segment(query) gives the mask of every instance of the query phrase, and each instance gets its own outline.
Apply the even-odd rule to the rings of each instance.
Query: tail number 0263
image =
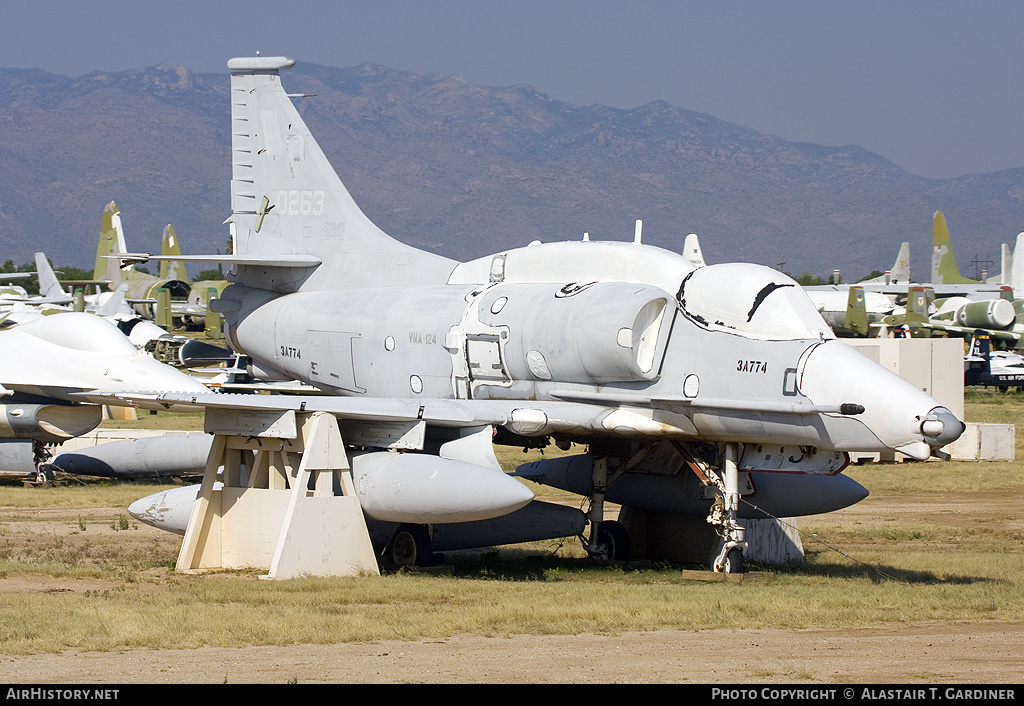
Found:
[[[308,190],[295,190],[285,191],[278,191],[278,204],[283,214],[292,215],[312,215],[317,216],[322,215],[324,208],[325,191],[321,190],[312,191]]]

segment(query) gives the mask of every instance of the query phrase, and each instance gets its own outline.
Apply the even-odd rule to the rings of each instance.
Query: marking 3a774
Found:
[[[738,372],[761,373],[767,373],[767,361],[738,360],[736,369]]]

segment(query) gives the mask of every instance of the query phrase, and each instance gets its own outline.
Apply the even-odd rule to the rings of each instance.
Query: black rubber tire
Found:
[[[733,547],[727,554],[725,560],[724,573],[735,574],[740,574],[745,573],[745,563],[742,550],[738,547]]]
[[[629,561],[631,550],[628,532],[622,524],[616,521],[602,521],[598,529],[598,544],[603,545],[608,548],[606,554],[608,559],[614,561]]]
[[[388,562],[397,567],[409,567],[413,566],[422,567],[430,566],[432,562],[432,543],[426,526],[413,524],[403,524],[397,527],[391,538],[385,551],[385,556]]]

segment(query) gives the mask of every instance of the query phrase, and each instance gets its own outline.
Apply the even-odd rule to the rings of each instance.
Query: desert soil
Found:
[[[134,650],[106,653],[68,650],[60,654],[0,655],[0,680],[9,684],[272,683],[672,683],[739,685],[781,683],[887,684],[1024,684],[1024,615],[1018,622],[928,623],[860,627],[854,629],[658,631],[604,635],[483,637],[471,635],[411,642],[391,641],[357,644],[203,648],[187,650]],[[955,524],[1009,536],[1024,535],[1024,519],[1019,498],[996,492],[978,492],[937,503],[933,494],[901,494],[897,497],[874,497],[833,516],[838,524],[863,518],[892,518],[893,522]],[[11,508],[0,508],[8,546],[68,531],[67,511],[44,509],[9,523]],[[0,596],[21,591],[94,591],[113,588],[113,581],[8,576],[0,579]],[[120,552],[176,552],[181,538],[146,527],[116,533]],[[123,508],[99,508],[83,514],[85,520],[118,517]],[[159,584],[149,582],[150,590],[160,590]],[[90,525],[91,540],[98,539]]]

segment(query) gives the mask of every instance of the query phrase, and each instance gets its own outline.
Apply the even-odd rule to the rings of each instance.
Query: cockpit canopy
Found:
[[[778,340],[834,338],[833,333],[799,285],[790,277],[764,266],[742,263],[731,263],[707,266],[695,270],[685,278],[678,294],[679,303],[684,313],[695,322],[710,329],[727,330],[752,338]]]

